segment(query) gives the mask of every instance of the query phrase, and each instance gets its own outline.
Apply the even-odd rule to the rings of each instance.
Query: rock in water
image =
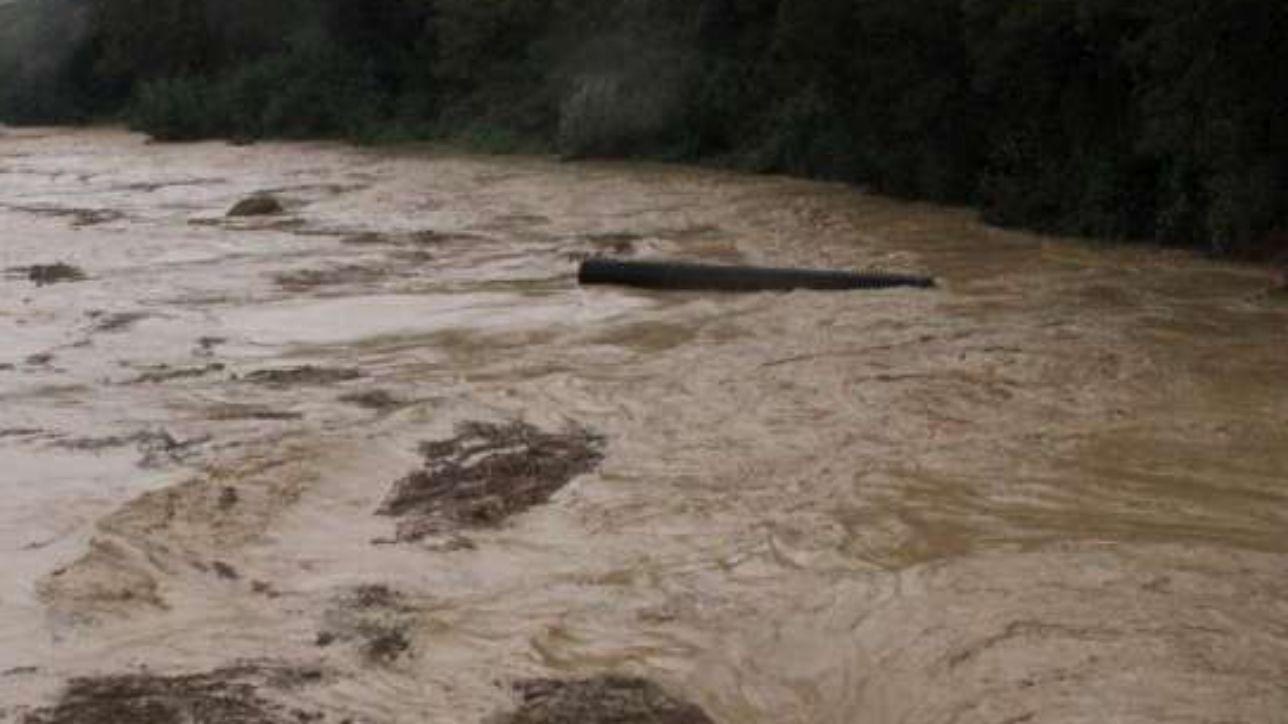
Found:
[[[521,699],[521,705],[513,712],[497,715],[487,720],[485,724],[714,724],[713,720],[698,706],[676,698],[651,681],[617,676],[605,676],[586,680],[537,679],[520,682],[515,687]]]
[[[278,214],[284,211],[282,204],[271,195],[261,194],[246,198],[236,204],[228,213],[229,217],[246,216],[254,216]]]
[[[34,265],[27,270],[29,280],[39,286],[43,286],[63,282],[72,282],[83,281],[86,277],[85,273],[77,267],[61,262],[48,265]]]

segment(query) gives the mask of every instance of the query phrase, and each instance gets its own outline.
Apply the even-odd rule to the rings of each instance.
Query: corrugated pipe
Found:
[[[602,258],[593,258],[582,262],[578,278],[581,285],[620,285],[653,289],[755,292],[760,291],[782,291],[799,289],[836,291],[881,289],[896,287],[932,288],[936,285],[934,277],[874,272],[859,273],[842,271],[713,265],[662,261],[631,261]]]

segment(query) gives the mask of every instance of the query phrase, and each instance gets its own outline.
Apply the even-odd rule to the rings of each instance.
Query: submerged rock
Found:
[[[312,712],[291,711],[260,696],[262,690],[289,690],[320,681],[321,671],[274,665],[246,663],[200,674],[165,676],[143,673],[72,679],[56,706],[33,712],[24,719],[25,724],[134,724],[144,722],[151,724],[290,724],[320,718]]]
[[[86,277],[85,273],[77,267],[61,262],[47,265],[34,265],[28,268],[28,280],[40,286],[64,282],[72,282],[83,281]]]
[[[572,430],[562,433],[547,433],[519,421],[505,425],[475,422],[461,424],[454,439],[423,444],[424,467],[396,481],[377,514],[398,518],[396,542],[411,542],[461,529],[495,526],[508,517],[545,503],[573,479],[596,468],[602,458],[602,440],[586,430]]]
[[[589,679],[577,680],[537,679],[520,682],[515,687],[521,699],[519,707],[510,713],[494,717],[487,724],[713,724],[713,720],[699,706],[676,698],[651,681],[635,678],[606,676]]]
[[[282,213],[285,209],[279,200],[268,194],[258,194],[242,200],[233,206],[227,215],[233,217],[271,215]]]

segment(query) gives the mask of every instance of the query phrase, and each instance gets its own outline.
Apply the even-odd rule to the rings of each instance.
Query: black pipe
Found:
[[[928,288],[936,285],[933,277],[882,273],[856,273],[840,271],[729,266],[655,261],[627,261],[593,257],[581,264],[578,279],[582,285],[609,284],[668,290],[752,291],[783,291],[797,289],[826,290],[851,290],[908,287]]]

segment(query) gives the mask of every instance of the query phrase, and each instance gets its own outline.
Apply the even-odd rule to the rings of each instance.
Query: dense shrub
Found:
[[[198,78],[173,78],[146,82],[141,85],[132,109],[132,123],[134,127],[144,129],[157,139],[175,141],[200,139],[209,137],[214,134],[220,125],[222,109],[214,109],[215,95],[210,83]]]
[[[87,74],[87,66],[92,60],[89,50],[82,41],[86,20],[84,11],[71,0],[50,0],[42,3],[0,5],[0,118],[10,122],[41,123],[82,120],[89,111],[93,98],[81,92],[77,80]]]
[[[1288,109],[1288,4],[1255,0],[1217,0],[1201,3],[1177,2],[1149,4],[1144,30],[1127,45],[1127,54],[1139,75],[1136,96],[1142,123],[1136,140],[1142,150],[1160,159],[1158,235],[1168,242],[1209,245],[1222,252],[1253,253],[1263,250],[1268,240],[1288,228],[1288,127],[1282,121]]]
[[[569,156],[618,155],[703,160],[850,181],[897,195],[976,203],[989,221],[1050,231],[1191,245],[1242,255],[1267,254],[1288,242],[1288,64],[1288,5],[1276,0],[1040,0],[298,0],[25,0],[0,7],[0,118],[13,123],[77,120],[127,109],[133,125],[160,138],[341,136],[366,141],[452,136],[489,150],[558,149]]]
[[[359,62],[341,50],[309,42],[292,50],[251,61],[215,78],[182,77],[142,82],[129,111],[132,126],[162,140],[189,140],[212,137],[259,138],[361,137],[372,132],[386,102],[373,79],[363,74]]]
[[[700,78],[701,64],[697,34],[697,13],[692,2],[611,0],[589,10],[566,0],[559,10],[561,21],[544,54],[551,59],[553,90],[560,100],[559,149],[567,155],[651,155],[672,158],[695,157],[695,131],[693,98]]]

